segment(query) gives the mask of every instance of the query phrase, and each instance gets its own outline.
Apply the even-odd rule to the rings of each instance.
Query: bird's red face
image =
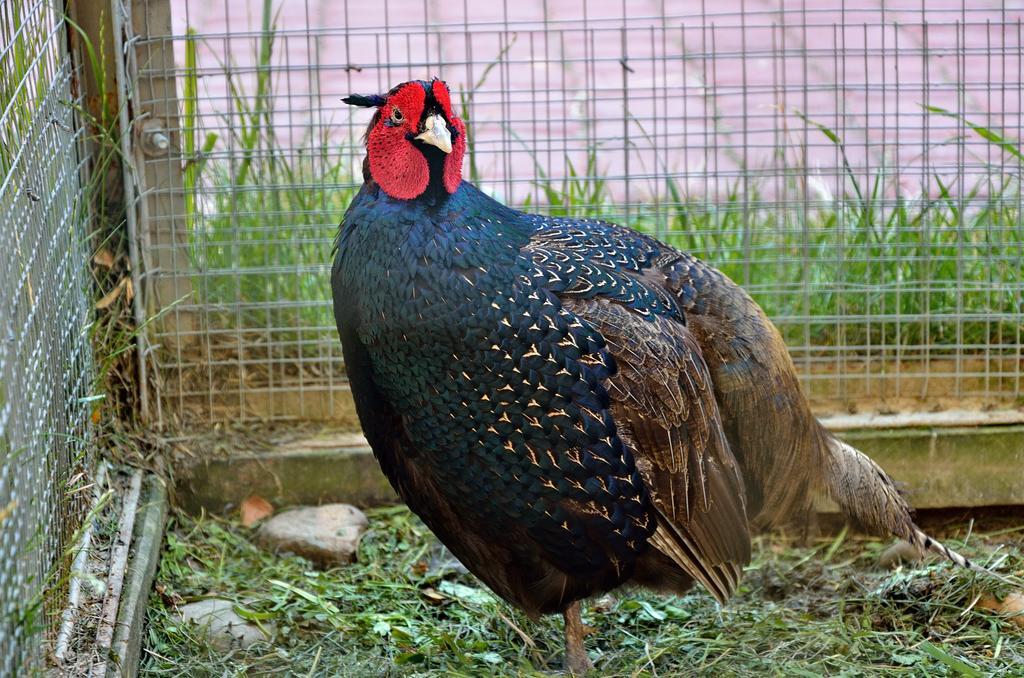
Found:
[[[413,199],[424,193],[433,180],[448,193],[454,193],[461,181],[462,162],[466,144],[464,123],[453,114],[448,87],[442,80],[412,81],[397,86],[386,95],[353,95],[344,99],[347,104],[379,107],[367,136],[369,171],[374,181],[390,196],[400,199]]]

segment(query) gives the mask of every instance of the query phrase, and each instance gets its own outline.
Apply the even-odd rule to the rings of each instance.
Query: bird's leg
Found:
[[[585,631],[581,618],[579,601],[575,601],[567,607],[563,613],[565,625],[566,651],[565,668],[571,675],[582,675],[594,668],[587,654],[584,642]]]

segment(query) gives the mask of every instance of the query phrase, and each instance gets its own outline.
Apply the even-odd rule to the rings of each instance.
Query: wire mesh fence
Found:
[[[75,117],[76,100],[72,93],[73,66],[67,48],[63,11],[50,2],[27,0],[0,1],[0,238],[5,252],[0,262],[0,675],[32,674],[41,668],[43,632],[52,628],[63,602],[66,561],[62,557],[85,512],[88,492],[75,491],[89,475],[89,397],[92,387],[92,359],[88,334],[89,306],[85,292],[87,255],[83,240],[81,132]]]
[[[168,144],[150,143],[141,174],[160,179],[141,188],[150,227],[145,245],[151,304],[166,313],[151,337],[160,416],[207,419],[344,416],[346,381],[329,302],[328,270],[335,227],[361,179],[361,137],[369,114],[345,107],[339,99],[352,92],[378,93],[405,79],[439,76],[449,81],[470,131],[466,177],[507,202],[543,213],[602,216],[648,231],[717,265],[748,289],[781,328],[806,387],[820,409],[978,407],[1019,402],[1021,396],[1024,229],[1021,218],[1022,16],[1004,3],[889,1],[869,8],[836,0],[804,1],[447,3],[390,0],[380,3],[167,0],[136,4],[137,109],[157,110]]]

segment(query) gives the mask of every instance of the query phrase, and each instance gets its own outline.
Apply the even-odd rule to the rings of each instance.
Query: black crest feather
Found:
[[[364,107],[378,107],[383,106],[386,102],[386,97],[382,95],[369,95],[353,94],[346,97],[342,100],[345,104]]]

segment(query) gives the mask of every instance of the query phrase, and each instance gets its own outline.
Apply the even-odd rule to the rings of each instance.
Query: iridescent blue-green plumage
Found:
[[[602,222],[541,217],[508,209],[466,183],[441,203],[395,200],[369,182],[350,206],[342,225],[332,281],[346,361],[363,426],[386,472],[404,498],[460,557],[499,593],[531,610],[553,611],[582,596],[616,585],[656,565],[648,543],[669,512],[681,523],[668,532],[693,531],[705,542],[690,546],[695,561],[711,553],[709,567],[729,570],[720,595],[728,595],[749,552],[740,476],[722,434],[707,369],[685,328],[684,293],[670,289],[673,267],[692,260],[644,235]],[[651,346],[673,353],[665,362],[686,370],[659,375],[684,384],[629,385],[645,362],[628,344],[638,333],[635,323],[646,326]],[[643,478],[638,465],[638,441],[664,438],[674,478],[663,484]],[[708,475],[716,477],[715,516],[737,535],[710,534],[689,511],[708,512]],[[646,455],[647,466],[661,464],[661,452]],[[623,354],[617,363],[608,342],[616,341]],[[618,362],[630,367],[626,374],[616,374]]]
[[[589,667],[577,600],[628,582],[681,593],[696,580],[723,603],[735,589],[750,555],[750,531],[804,516],[816,492],[826,492],[848,513],[876,534],[893,534],[977,569],[918,530],[893,481],[864,454],[832,437],[812,415],[781,336],[751,297],[720,272],[685,253],[628,229],[594,220],[541,217],[509,209],[458,178],[466,139],[443,82],[412,81],[381,95],[348,97],[348,103],[378,108],[370,126],[364,185],[343,217],[331,283],[345,363],[361,425],[384,472],[403,499],[471,571],[503,597],[531,613],[564,612],[568,667],[578,674]]]

